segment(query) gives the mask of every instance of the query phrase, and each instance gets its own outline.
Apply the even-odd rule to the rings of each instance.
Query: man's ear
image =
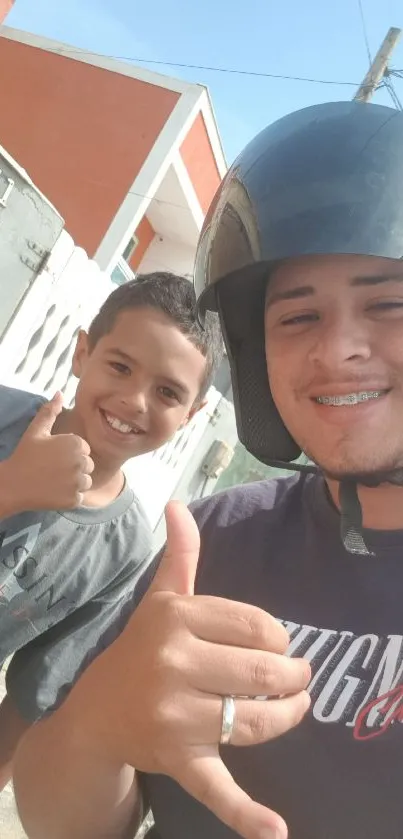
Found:
[[[203,400],[202,402],[197,401],[190,410],[189,412],[183,421],[182,424],[183,427],[187,425],[200,410],[204,408],[207,404],[207,400]]]
[[[85,330],[80,330],[78,335],[75,349],[72,361],[72,370],[75,377],[80,379],[86,360],[88,359],[89,353],[88,336]]]

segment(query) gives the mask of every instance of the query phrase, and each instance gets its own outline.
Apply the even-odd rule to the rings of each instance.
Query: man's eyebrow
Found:
[[[189,396],[189,390],[187,386],[176,379],[167,376],[162,373],[161,377],[167,384],[173,388],[177,389],[185,396]],[[136,363],[134,359],[128,354],[116,347],[108,348],[109,353],[119,357],[123,361],[132,365]]]
[[[350,285],[354,287],[365,286],[371,286],[394,281],[403,282],[403,273],[396,275],[369,275],[357,276],[352,279]]]
[[[301,286],[289,290],[276,292],[272,295],[269,290],[267,294],[266,305],[267,308],[278,302],[303,298],[315,294],[316,290],[313,286]],[[388,282],[403,282],[403,273],[396,275],[361,275],[354,277],[349,284],[354,287],[367,286],[373,286]]]
[[[316,289],[312,286],[301,286],[289,290],[276,292],[272,294],[268,291],[266,302],[266,307],[268,308],[278,302],[303,298],[315,294]]]

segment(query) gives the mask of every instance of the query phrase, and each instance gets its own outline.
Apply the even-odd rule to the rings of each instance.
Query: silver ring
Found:
[[[235,720],[235,704],[233,696],[224,696],[222,699],[222,722],[220,742],[222,744],[229,744],[231,739]]]

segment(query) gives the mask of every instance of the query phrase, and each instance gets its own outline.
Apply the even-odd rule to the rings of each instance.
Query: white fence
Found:
[[[70,236],[63,231],[44,270],[35,279],[2,339],[0,346],[0,381],[4,384],[51,397],[56,390],[62,390],[66,407],[73,403],[77,383],[71,372],[71,361],[79,328],[86,328],[104,300],[115,287],[109,276],[102,272],[94,261],[89,259],[83,250],[75,246]],[[158,523],[166,503],[172,494],[184,470],[189,463],[201,439],[212,414],[221,398],[220,392],[211,387],[206,407],[171,441],[156,452],[129,461],[125,468],[127,477],[147,511],[153,526]]]

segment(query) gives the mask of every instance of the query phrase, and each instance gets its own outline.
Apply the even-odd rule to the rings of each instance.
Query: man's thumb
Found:
[[[50,434],[57,417],[61,413],[63,406],[63,396],[61,392],[57,392],[50,401],[46,403],[40,408],[28,429],[30,434],[38,435],[41,434],[45,435]]]
[[[165,515],[167,530],[167,538],[166,547],[158,570],[154,578],[152,586],[153,591],[169,591],[179,594],[193,594],[200,547],[200,537],[196,522],[187,507],[182,502],[172,501],[166,506]]]

